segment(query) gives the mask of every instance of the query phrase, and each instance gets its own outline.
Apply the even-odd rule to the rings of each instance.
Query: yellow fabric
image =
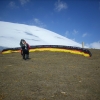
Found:
[[[90,55],[83,52],[82,52],[75,50],[70,50],[57,48],[38,48],[36,49],[30,49],[30,52],[41,51],[47,51],[60,52],[64,52],[68,53],[69,52],[70,53],[82,55],[87,57],[91,56]]]
[[[3,51],[2,54],[12,53],[10,52],[13,50],[6,50],[8,51]]]
[[[6,50],[8,51],[3,51],[2,54],[14,53],[15,52],[20,52],[20,50],[15,50],[17,51],[13,50],[15,51],[11,50]]]

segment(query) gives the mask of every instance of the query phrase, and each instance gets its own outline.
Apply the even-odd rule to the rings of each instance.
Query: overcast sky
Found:
[[[18,23],[23,23],[25,24],[38,26],[49,30],[57,33],[75,41],[79,43],[81,43],[84,41],[86,45],[88,45],[94,48],[100,48],[100,0],[0,0],[0,21],[4,21]]]

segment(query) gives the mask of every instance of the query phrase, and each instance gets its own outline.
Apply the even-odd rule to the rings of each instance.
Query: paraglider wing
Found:
[[[87,49],[78,47],[69,46],[55,45],[37,45],[35,46],[30,46],[30,51],[29,49],[30,52],[41,51],[48,51],[59,52],[63,52],[77,54],[82,55],[87,57],[91,57],[92,56],[91,52]],[[21,52],[21,48],[19,47],[15,48],[10,48],[4,49],[2,50],[2,54],[12,53],[15,52]]]

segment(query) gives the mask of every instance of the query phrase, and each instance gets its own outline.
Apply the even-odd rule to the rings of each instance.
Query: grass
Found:
[[[50,52],[38,52],[30,53],[30,57],[31,59],[24,61],[21,56],[19,53],[15,53],[0,55],[0,100],[100,100],[100,54],[100,50],[94,50],[92,49],[90,50],[93,56],[90,58],[78,55],[68,53]]]

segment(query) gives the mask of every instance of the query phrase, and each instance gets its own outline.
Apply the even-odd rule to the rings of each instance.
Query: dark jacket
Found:
[[[29,44],[27,42],[26,44],[22,44],[21,48],[23,49],[21,50],[29,50],[30,48]]]

